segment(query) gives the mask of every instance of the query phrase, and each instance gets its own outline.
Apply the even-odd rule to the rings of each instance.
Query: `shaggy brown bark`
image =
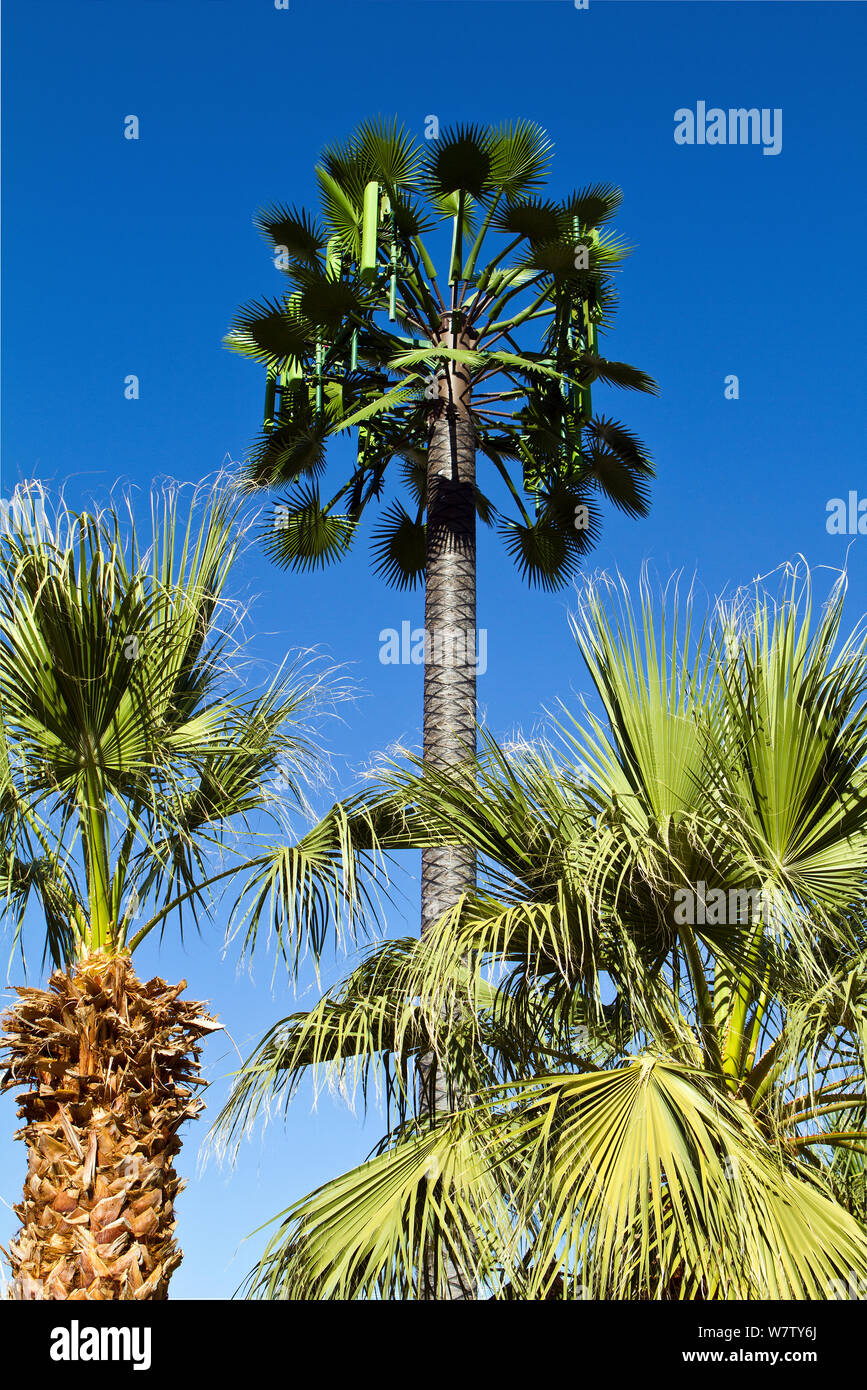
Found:
[[[219,1026],[197,1003],[178,999],[187,982],[170,987],[163,980],[139,981],[127,956],[108,957],[98,952],[69,973],[55,971],[46,989],[17,988],[18,1003],[4,1015],[2,1090],[28,1086],[18,1098],[24,1125],[16,1136],[28,1145],[28,1167],[22,1202],[14,1208],[23,1226],[7,1252],[14,1276],[14,1297],[22,1299],[114,1300],[166,1299],[170,1276],[183,1257],[174,1239],[174,1202],[183,1185],[172,1164],[180,1148],[179,1127],[204,1107],[196,1095],[202,1037]]]

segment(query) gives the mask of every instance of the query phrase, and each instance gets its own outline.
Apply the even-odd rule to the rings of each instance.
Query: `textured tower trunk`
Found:
[[[476,755],[476,512],[475,437],[470,413],[471,387],[468,369],[450,361],[441,376],[427,461],[427,529],[425,619],[426,647],[423,714],[423,750],[426,763],[445,769]],[[471,848],[453,847],[422,850],[421,929],[423,937],[475,882],[475,854]],[[432,1053],[419,1060],[422,1107],[432,1119],[454,1103]],[[463,1300],[474,1295],[453,1269],[435,1272],[429,1260],[425,1271],[425,1297]],[[453,328],[444,314],[439,341],[453,348],[472,349],[476,338]]]
[[[80,963],[72,973],[55,971],[46,990],[18,988],[18,1003],[4,1015],[3,1061],[7,1068],[0,1089],[28,1087],[18,1098],[24,1125],[17,1135],[28,1147],[28,1167],[22,1202],[14,1208],[22,1228],[6,1253],[13,1269],[13,1297],[24,1299],[115,1300],[167,1299],[169,1278],[183,1256],[174,1239],[174,1201],[183,1185],[172,1163],[181,1146],[178,1128],[203,1108],[196,1096],[202,1037],[219,1026],[195,1003],[178,1000],[186,982],[170,987],[159,978],[142,985],[126,957],[97,954]]]
[[[476,519],[475,440],[470,414],[471,386],[466,367],[451,362],[439,383],[439,401],[435,411],[427,465],[427,533],[425,623],[427,654],[424,683],[423,744],[424,760],[441,769],[475,755],[476,683]],[[475,880],[475,857],[471,849],[433,848],[422,851],[422,936]],[[473,340],[451,333],[444,322],[441,341],[460,348],[470,348]]]

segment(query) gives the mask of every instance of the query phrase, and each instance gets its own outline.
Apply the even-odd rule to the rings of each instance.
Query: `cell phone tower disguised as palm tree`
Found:
[[[265,426],[248,459],[250,484],[282,490],[265,545],[274,562],[297,571],[327,565],[348,553],[368,504],[383,501],[388,476],[398,475],[406,497],[388,502],[373,531],[374,570],[402,590],[425,584],[424,760],[447,768],[474,756],[476,717],[476,518],[496,529],[527,582],[549,591],[566,585],[599,537],[604,500],[634,517],[646,515],[652,465],[642,442],[617,420],[591,411],[591,389],[596,382],[653,393],[656,385],[643,371],[600,355],[599,338],[612,327],[616,304],[613,275],[627,251],[607,226],[621,202],[618,189],[600,184],[557,198],[544,196],[552,146],[544,130],[527,121],[487,129],[461,125],[419,145],[395,122],[363,123],[345,143],[325,149],[316,167],[322,213],[281,205],[267,206],[255,218],[288,282],[282,294],[247,304],[237,313],[226,343],[266,365]],[[431,847],[422,852],[422,930],[425,934],[475,880],[475,856],[467,847]],[[329,497],[323,486],[329,443],[355,429],[358,454]],[[477,480],[477,457],[484,458],[506,501],[492,501]],[[448,260],[438,267],[431,252],[440,240]]]

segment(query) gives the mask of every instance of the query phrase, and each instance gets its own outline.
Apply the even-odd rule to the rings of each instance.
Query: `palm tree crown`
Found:
[[[510,517],[476,488],[476,507],[481,521],[496,527],[527,581],[552,589],[566,583],[599,534],[603,496],[634,517],[646,514],[651,463],[640,441],[617,420],[591,412],[591,386],[596,381],[651,393],[656,387],[645,373],[599,354],[599,337],[613,325],[616,303],[613,274],[627,249],[606,227],[619,206],[620,193],[608,184],[586,188],[558,199],[542,196],[552,148],[543,130],[527,121],[489,129],[464,126],[445,131],[424,150],[395,125],[365,122],[345,144],[325,149],[316,168],[322,215],[281,205],[266,207],[255,218],[289,284],[284,294],[242,307],[226,340],[229,346],[266,364],[268,380],[264,432],[250,458],[250,477],[258,484],[287,487],[266,542],[276,561],[300,569],[336,560],[350,547],[366,505],[383,496],[388,464],[397,458],[408,498],[388,505],[372,538],[375,567],[391,584],[412,588],[425,573],[426,458],[433,422],[445,412],[467,417],[479,451],[489,460],[514,511]],[[357,426],[357,462],[334,495],[324,500],[319,488],[331,437]],[[439,275],[425,239],[445,225],[452,232],[448,260]]]
[[[658,612],[647,594],[640,614],[617,588],[589,587],[574,628],[604,714],[562,715],[554,742],[500,747],[488,736],[478,769],[391,768],[374,808],[383,844],[468,844],[479,857],[479,880],[422,940],[390,941],[377,948],[311,1011],[283,1021],[246,1065],[221,1121],[228,1131],[248,1121],[266,1098],[286,1098],[309,1069],[366,1089],[376,1078],[398,1110],[377,1156],[301,1200],[285,1216],[249,1286],[263,1297],[419,1297],[431,1251],[440,1279],[457,1267],[467,1285],[499,1298],[826,1298],[867,1273],[867,1239],[859,1222],[864,1159],[867,875],[867,644],[863,630],[841,644],[842,585],[813,623],[809,586],[795,574],[779,603],[760,593],[700,630],[672,597]],[[427,1128],[413,1115],[412,1067],[431,1052],[463,1104]]]
[[[0,589],[0,807],[3,847],[0,907],[18,934],[30,900],[37,900],[44,916],[47,951],[55,965],[67,965],[93,952],[133,951],[155,927],[207,906],[211,884],[233,878],[251,942],[262,919],[269,919],[290,951],[317,940],[352,893],[353,873],[337,868],[336,842],[285,844],[285,808],[303,806],[303,781],[317,755],[302,731],[315,682],[285,668],[264,691],[246,693],[236,676],[240,614],[225,598],[225,586],[241,541],[237,501],[225,490],[212,494],[197,525],[179,523],[176,495],[154,496],[153,544],[141,553],[135,538],[124,542],[117,513],[75,515],[61,509],[49,529],[29,510],[30,520],[2,540],[3,583]],[[262,816],[272,821],[270,840],[263,832]]]

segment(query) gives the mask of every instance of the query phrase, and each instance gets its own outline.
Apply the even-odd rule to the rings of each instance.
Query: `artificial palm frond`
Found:
[[[278,204],[273,204],[259,210],[254,218],[254,223],[270,245],[283,251],[291,260],[311,265],[317,264],[319,256],[327,242],[317,224],[307,210]]]
[[[505,123],[493,131],[491,142],[491,182],[508,200],[513,201],[543,183],[550,161],[549,157],[553,146],[545,131],[535,123],[527,121]]]
[[[329,335],[336,335],[344,323],[359,318],[362,310],[361,300],[355,287],[344,281],[324,275],[315,270],[306,270],[299,274],[296,283],[300,286],[299,311],[305,321]]]
[[[566,215],[577,218],[582,230],[597,227],[610,220],[617,212],[622,202],[622,193],[615,185],[599,183],[574,192],[562,201],[560,205]]]
[[[362,122],[355,133],[352,143],[354,155],[361,165],[365,177],[380,179],[392,190],[411,190],[416,188],[421,161],[421,151],[413,139],[395,119],[390,123],[382,118],[372,121]]]
[[[297,486],[278,506],[273,527],[263,535],[263,545],[267,555],[281,567],[302,570],[328,565],[341,557],[351,546],[357,524],[351,517],[334,512],[322,504],[316,484]]]
[[[602,446],[625,463],[649,476],[652,472],[652,465],[648,454],[638,437],[617,421],[602,416],[598,416],[589,421],[585,428],[591,442]]]
[[[523,579],[532,585],[537,585],[545,591],[553,591],[564,588],[574,577],[579,563],[581,546],[580,533],[576,530],[571,536],[558,519],[542,513],[531,521],[500,520],[499,530],[506,551],[514,560]]]
[[[399,502],[395,501],[384,513],[373,534],[372,547],[375,571],[390,584],[402,590],[413,590],[424,578],[426,562],[426,530],[424,521],[419,517],[413,518]]]
[[[314,422],[303,402],[302,409],[294,411],[296,418],[260,436],[250,448],[246,457],[247,482],[251,487],[264,486],[273,487],[296,481],[301,476],[319,476],[326,466],[326,450],[327,428]]]
[[[649,482],[653,475],[652,470],[646,465],[628,463],[620,456],[594,443],[582,454],[582,479],[600,490],[620,510],[631,516],[647,516],[649,509]]]
[[[478,126],[462,125],[441,133],[439,139],[431,143],[423,159],[421,179],[426,193],[431,199],[440,200],[457,193],[464,193],[476,200],[482,200],[490,190],[495,147],[492,135]]]
[[[525,198],[520,201],[509,202],[497,211],[491,223],[497,230],[525,238],[529,241],[545,243],[558,240],[564,229],[562,209],[555,202],[538,198]]]
[[[264,300],[250,302],[236,313],[227,343],[231,347],[240,347],[263,362],[294,363],[305,359],[310,354],[314,340],[310,326],[299,313],[296,305],[291,305],[286,301]]]
[[[362,190],[358,190],[353,197],[343,185],[349,182],[346,178],[338,178],[325,169],[317,166],[316,171],[323,211],[327,224],[337,238],[344,251],[350,256],[357,257],[361,244],[361,201]]]
[[[658,394],[658,386],[650,376],[628,364],[589,355],[581,355],[576,364],[576,374],[582,383],[586,381],[602,380],[609,384],[626,389],[636,390],[654,395]]]

